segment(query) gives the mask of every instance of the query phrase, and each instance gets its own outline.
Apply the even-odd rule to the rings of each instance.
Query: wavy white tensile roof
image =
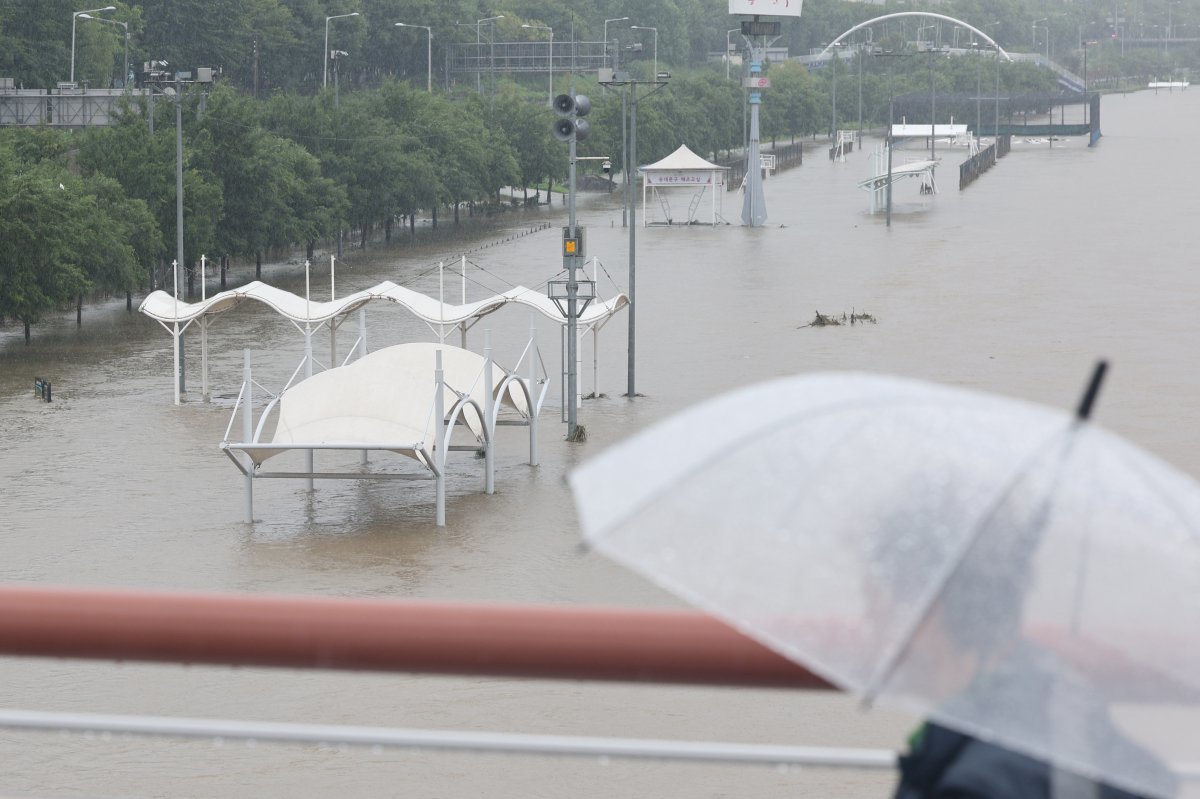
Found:
[[[243,286],[222,292],[195,303],[180,301],[167,292],[158,289],[147,296],[138,309],[142,313],[164,324],[185,323],[204,316],[228,311],[248,300],[260,301],[295,323],[319,323],[344,315],[373,300],[386,300],[399,304],[424,321],[434,324],[456,324],[487,315],[512,302],[521,303],[558,322],[565,322],[565,316],[548,296],[520,285],[485,300],[459,305],[452,305],[388,281],[332,301],[316,302],[259,281],[253,281]],[[620,293],[607,301],[591,303],[577,319],[584,326],[601,323],[629,304],[627,295]]]

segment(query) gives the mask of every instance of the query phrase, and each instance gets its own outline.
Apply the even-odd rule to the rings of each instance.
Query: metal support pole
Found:
[[[304,337],[305,379],[313,377],[313,360],[311,316],[310,281],[310,262],[305,260],[306,315]],[[305,451],[305,465],[307,474],[306,487],[309,492],[314,491],[314,451],[310,449]]]
[[[253,387],[249,349],[245,349],[243,363],[243,386],[242,399],[243,403],[242,424],[242,433],[243,441],[247,443],[253,442]],[[254,463],[249,454],[243,454],[246,471],[244,479],[245,492],[244,521],[248,524],[253,522],[253,495]]]
[[[359,326],[358,358],[364,357],[368,354],[367,341],[366,312],[365,307],[361,307],[358,314]],[[369,459],[369,451],[364,449],[361,453],[361,464],[366,465]]]
[[[461,258],[461,277],[462,281],[461,288],[461,302],[464,307],[466,304],[466,258],[464,254]],[[465,319],[459,324],[460,332],[460,345],[462,349],[467,349],[467,323]]]
[[[491,345],[490,330],[485,329],[484,348],[484,396],[485,400],[484,413],[485,417],[483,426],[485,433],[485,494],[494,494],[494,441],[496,428],[495,419],[495,409],[496,399],[494,395],[492,350]]]
[[[211,400],[208,382],[208,316],[206,312],[199,319],[201,334],[202,389],[202,401],[207,402]],[[206,299],[206,256],[202,254],[200,261],[200,278],[202,302]]]
[[[628,284],[627,288],[629,301],[627,310],[628,320],[627,365],[627,389],[626,396],[633,398],[637,396],[635,384],[636,340],[636,217],[635,210],[636,196],[635,185],[629,185],[630,206],[628,263]],[[637,173],[637,84],[630,83],[630,146],[628,170],[631,183],[636,183],[634,177]]]
[[[176,121],[176,260],[179,267],[184,267],[183,189],[182,117],[182,85],[177,73],[176,78],[175,116]],[[186,389],[185,373],[186,369],[186,360],[183,335],[181,330],[178,336],[179,352],[177,377],[178,381],[178,391],[182,394]],[[176,269],[176,297],[182,292],[180,269]]]
[[[538,447],[538,419],[536,406],[538,399],[538,351],[536,345],[536,328],[534,316],[531,312],[530,321],[528,380],[529,400],[530,450],[529,465],[534,466],[538,465],[539,460]]]
[[[578,423],[578,378],[576,365],[577,359],[577,325],[578,307],[577,256],[573,254],[564,254],[564,265],[568,272],[567,287],[567,403],[567,441],[575,441],[579,438]],[[568,182],[569,204],[569,230],[572,237],[579,238],[576,214],[576,157],[577,153],[576,138],[573,133],[568,143],[569,151],[569,175]]]
[[[629,111],[629,99],[628,94],[622,93],[622,152],[623,186],[622,221],[623,228],[631,223],[629,216],[629,209],[631,194],[631,168],[629,160],[628,143],[627,115]],[[636,87],[631,84],[626,89],[630,92],[635,91]]]
[[[445,393],[442,350],[438,349],[435,354],[435,410],[434,414],[436,450],[434,457],[437,473],[435,477],[436,484],[435,511],[435,524],[439,527],[445,526],[445,474],[447,459],[446,445],[445,402]]]
[[[929,68],[931,103],[931,131],[930,146],[931,160],[936,160],[936,128],[935,124],[936,116],[936,110],[934,84],[933,57],[933,52],[932,48],[929,52]]]

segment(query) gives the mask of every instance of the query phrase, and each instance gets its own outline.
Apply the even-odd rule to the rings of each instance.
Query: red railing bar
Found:
[[[53,587],[5,586],[0,587],[0,655],[325,669],[389,671],[509,677],[660,682],[831,690],[831,684],[706,614],[681,610],[640,610],[605,607],[485,604]]]

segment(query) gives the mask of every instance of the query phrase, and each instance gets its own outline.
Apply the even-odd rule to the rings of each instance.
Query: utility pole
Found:
[[[576,210],[576,177],[577,141],[588,138],[589,124],[584,118],[590,111],[591,105],[587,96],[574,94],[562,94],[553,99],[552,105],[559,117],[552,126],[555,138],[568,144],[569,165],[568,182],[568,226],[563,229],[562,250],[565,270],[568,276],[566,281],[550,281],[548,287],[550,297],[566,318],[566,359],[567,377],[565,389],[567,440],[571,442],[586,441],[586,429],[577,420],[578,372],[578,315],[594,298],[594,282],[578,280],[578,272],[585,258],[584,231],[577,225]],[[583,306],[578,305],[582,298]]]
[[[628,155],[623,164],[626,191],[623,212],[623,220],[627,219],[629,232],[628,243],[628,294],[627,388],[626,397],[637,397],[635,379],[636,345],[636,208],[635,178],[637,165],[637,107],[639,99],[637,92],[639,85],[650,85],[655,87],[642,97],[646,97],[668,84],[666,73],[655,76],[653,80],[641,81],[631,78],[628,72],[615,72],[602,75],[600,83],[606,87],[621,86],[628,90],[628,101],[623,94],[623,109],[628,108],[629,117],[628,134]]]

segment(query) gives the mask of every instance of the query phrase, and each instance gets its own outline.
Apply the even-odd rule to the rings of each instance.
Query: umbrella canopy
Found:
[[[620,443],[575,470],[570,478],[586,539],[591,546],[854,693],[921,712],[944,724],[1083,775],[1153,795],[1173,796],[1177,783],[1163,761],[1200,760],[1200,736],[1182,711],[1197,708],[1200,691],[1200,485],[1174,468],[1075,415],[1011,399],[904,379],[862,374],[817,374],[768,382],[708,401]]]

